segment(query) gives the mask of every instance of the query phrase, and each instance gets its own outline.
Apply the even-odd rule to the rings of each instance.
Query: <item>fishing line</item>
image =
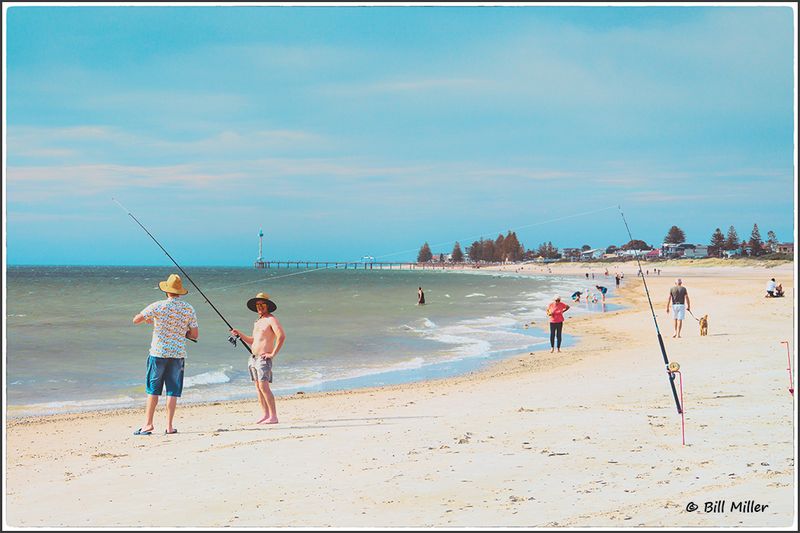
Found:
[[[214,305],[205,295],[199,287],[161,244],[130,211],[114,198],[111,199],[116,203],[142,228],[161,249],[192,284],[203,297],[208,304],[212,307],[219,317],[223,320],[230,330],[234,329],[231,325],[217,309]],[[238,337],[232,335],[228,340],[235,346],[237,342]],[[252,355],[252,352],[249,346],[242,340],[242,344],[248,352]]]
[[[674,382],[675,377],[673,372],[670,369],[670,363],[668,359],[663,340],[658,325],[646,281],[646,277],[642,271],[638,253],[634,249],[634,253],[644,286],[657,334],[658,340],[662,354],[665,366],[667,370],[674,399],[679,414],[682,414],[682,408]],[[631,241],[634,241],[629,227],[620,206],[617,206],[621,215]]]

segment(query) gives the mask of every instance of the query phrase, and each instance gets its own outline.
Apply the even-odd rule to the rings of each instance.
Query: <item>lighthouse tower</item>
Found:
[[[258,269],[259,268],[268,268],[268,264],[264,260],[262,255],[263,253],[263,232],[260,227],[258,237],[259,235],[259,253],[258,257],[254,263],[254,267]]]

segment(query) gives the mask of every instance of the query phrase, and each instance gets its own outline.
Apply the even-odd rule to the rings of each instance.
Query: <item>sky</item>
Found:
[[[128,214],[133,214],[182,265],[250,266],[258,255],[258,231],[263,228],[265,260],[414,260],[424,241],[437,254],[512,230],[527,249],[549,241],[558,248],[621,245],[630,240],[619,211],[623,211],[633,237],[658,246],[673,224],[684,230],[688,243],[707,244],[717,227],[725,234],[731,225],[746,240],[756,223],[764,240],[771,229],[783,243],[795,240],[795,12],[786,4],[754,6],[422,6],[127,6],[19,5],[4,3],[4,202],[7,264],[168,265],[170,261]]]

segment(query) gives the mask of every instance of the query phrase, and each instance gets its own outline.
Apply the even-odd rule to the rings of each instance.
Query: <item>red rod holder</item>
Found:
[[[685,445],[685,405],[683,397],[682,382],[682,374],[678,369],[673,371],[668,371],[669,374],[677,374],[679,378],[680,403],[681,407],[682,435],[682,445],[686,446]]]

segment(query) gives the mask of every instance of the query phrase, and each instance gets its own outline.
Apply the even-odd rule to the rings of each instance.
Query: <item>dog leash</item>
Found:
[[[695,316],[691,311],[692,310],[688,310],[688,311],[693,318],[695,318],[696,321],[701,322],[699,321],[701,320],[696,317]]]

